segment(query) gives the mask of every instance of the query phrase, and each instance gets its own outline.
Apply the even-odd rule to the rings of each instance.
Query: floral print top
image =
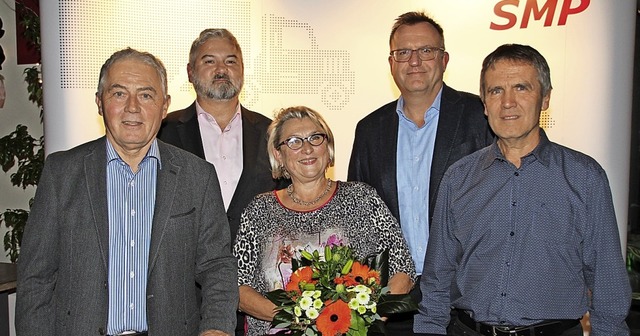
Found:
[[[415,267],[397,221],[373,188],[361,182],[338,182],[336,191],[329,201],[314,210],[301,212],[288,209],[281,204],[274,191],[261,194],[255,197],[242,214],[240,227],[232,253],[238,258],[238,284],[248,286],[263,294],[272,290],[284,288],[288,282],[291,275],[291,258],[300,259],[300,250],[304,249],[310,252],[318,249],[321,253],[325,245],[349,245],[360,259],[376,254],[389,248],[389,278],[400,271],[415,279]],[[270,323],[248,316],[248,335],[268,335]]]

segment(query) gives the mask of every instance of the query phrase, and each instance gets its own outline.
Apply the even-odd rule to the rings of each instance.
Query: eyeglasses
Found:
[[[417,52],[418,57],[422,61],[428,61],[433,60],[436,56],[438,51],[444,52],[445,50],[444,48],[432,47],[423,47],[416,49],[403,49],[391,50],[390,54],[396,62],[406,62],[410,60],[413,54],[413,52]]]
[[[297,150],[303,147],[304,141],[307,141],[310,145],[315,146],[319,146],[324,143],[325,139],[327,139],[327,135],[323,133],[315,133],[305,138],[297,137],[291,137],[283,141],[276,146],[276,149],[279,150],[282,145],[286,145],[288,147],[292,150]]]

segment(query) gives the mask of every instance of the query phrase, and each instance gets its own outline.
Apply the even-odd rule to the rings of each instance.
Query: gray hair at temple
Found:
[[[334,166],[334,137],[332,132],[328,125],[320,114],[312,109],[304,106],[295,106],[284,108],[279,111],[270,125],[267,132],[268,136],[268,152],[273,178],[291,178],[284,166],[280,166],[273,153],[276,149],[279,143],[283,141],[282,136],[282,129],[285,122],[292,119],[301,119],[308,118],[327,135],[327,145],[329,157],[329,167]]]
[[[128,47],[128,48],[120,50],[111,55],[102,66],[100,71],[98,88],[96,95],[101,97],[104,89],[104,83],[106,79],[106,76],[111,66],[119,61],[127,59],[132,59],[140,61],[154,68],[159,76],[161,80],[163,95],[165,99],[167,96],[167,75],[165,67],[159,59],[150,53],[146,52],[142,52]]]
[[[397,30],[400,26],[407,25],[413,25],[424,22],[431,24],[437,31],[441,39],[442,45],[433,47],[438,47],[445,48],[445,42],[443,29],[435,20],[428,16],[423,12],[412,11],[400,15],[396,19],[391,31],[389,41],[390,45]]]
[[[485,85],[485,76],[488,69],[494,67],[497,62],[504,60],[520,63],[528,64],[536,68],[538,80],[541,86],[542,92],[542,96],[546,96],[552,89],[549,66],[546,60],[537,50],[530,46],[517,44],[505,44],[500,46],[486,57],[483,62],[480,79],[480,97],[484,100],[486,88]]]
[[[200,34],[199,37],[194,40],[191,46],[189,56],[189,62],[190,66],[194,67],[199,47],[209,40],[214,38],[221,39],[226,39],[231,42],[238,51],[241,62],[244,68],[244,63],[242,60],[242,51],[240,46],[237,40],[233,34],[226,29],[220,28],[211,28],[203,30]]]

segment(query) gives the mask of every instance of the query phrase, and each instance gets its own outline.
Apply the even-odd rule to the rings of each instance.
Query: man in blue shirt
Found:
[[[51,154],[46,160],[30,216],[25,229],[18,266],[16,313],[16,328],[18,335],[167,335],[211,336],[232,334],[235,324],[235,312],[238,301],[236,259],[230,254],[230,232],[214,167],[193,155],[155,139],[170,102],[165,68],[154,55],[127,48],[113,54],[102,67],[95,100],[105,124],[106,136],[67,151]],[[195,283],[202,287],[202,301],[197,297]]]
[[[498,139],[492,145],[466,157],[451,166],[442,179],[421,281],[423,297],[413,330],[419,335],[526,335],[581,336],[583,332],[579,319],[589,311],[592,336],[613,336],[630,334],[625,322],[631,299],[630,286],[623,260],[610,189],[605,172],[595,160],[584,154],[551,142],[539,125],[540,112],[548,108],[551,91],[550,71],[546,59],[530,46],[508,44],[501,46],[484,59],[482,70],[480,90],[490,125]]]
[[[439,183],[447,167],[462,157],[490,144],[493,138],[488,126],[479,97],[468,93],[456,91],[443,83],[443,76],[450,57],[445,48],[443,30],[439,24],[421,12],[408,12],[399,16],[392,28],[390,38],[390,53],[388,60],[393,78],[401,94],[400,98],[383,106],[362,119],[357,125],[347,179],[366,182],[375,188],[400,224],[417,269],[417,274],[421,274],[429,233],[429,227]],[[391,317],[386,325],[388,335],[412,335],[413,314],[400,314]],[[418,285],[411,290],[412,297],[419,303],[421,297]]]

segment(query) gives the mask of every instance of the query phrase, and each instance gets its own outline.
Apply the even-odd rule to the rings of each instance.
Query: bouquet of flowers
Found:
[[[279,335],[320,335],[327,336],[344,335],[353,336],[360,335],[365,336],[371,326],[378,324],[382,316],[402,312],[416,310],[417,306],[408,295],[390,295],[386,286],[388,275],[388,250],[360,261],[354,259],[352,250],[346,246],[335,246],[326,245],[322,256],[318,250],[312,252],[301,250],[301,260],[292,260],[292,274],[285,288],[267,293],[267,298],[278,306],[278,311],[272,322],[272,328],[279,329]]]

